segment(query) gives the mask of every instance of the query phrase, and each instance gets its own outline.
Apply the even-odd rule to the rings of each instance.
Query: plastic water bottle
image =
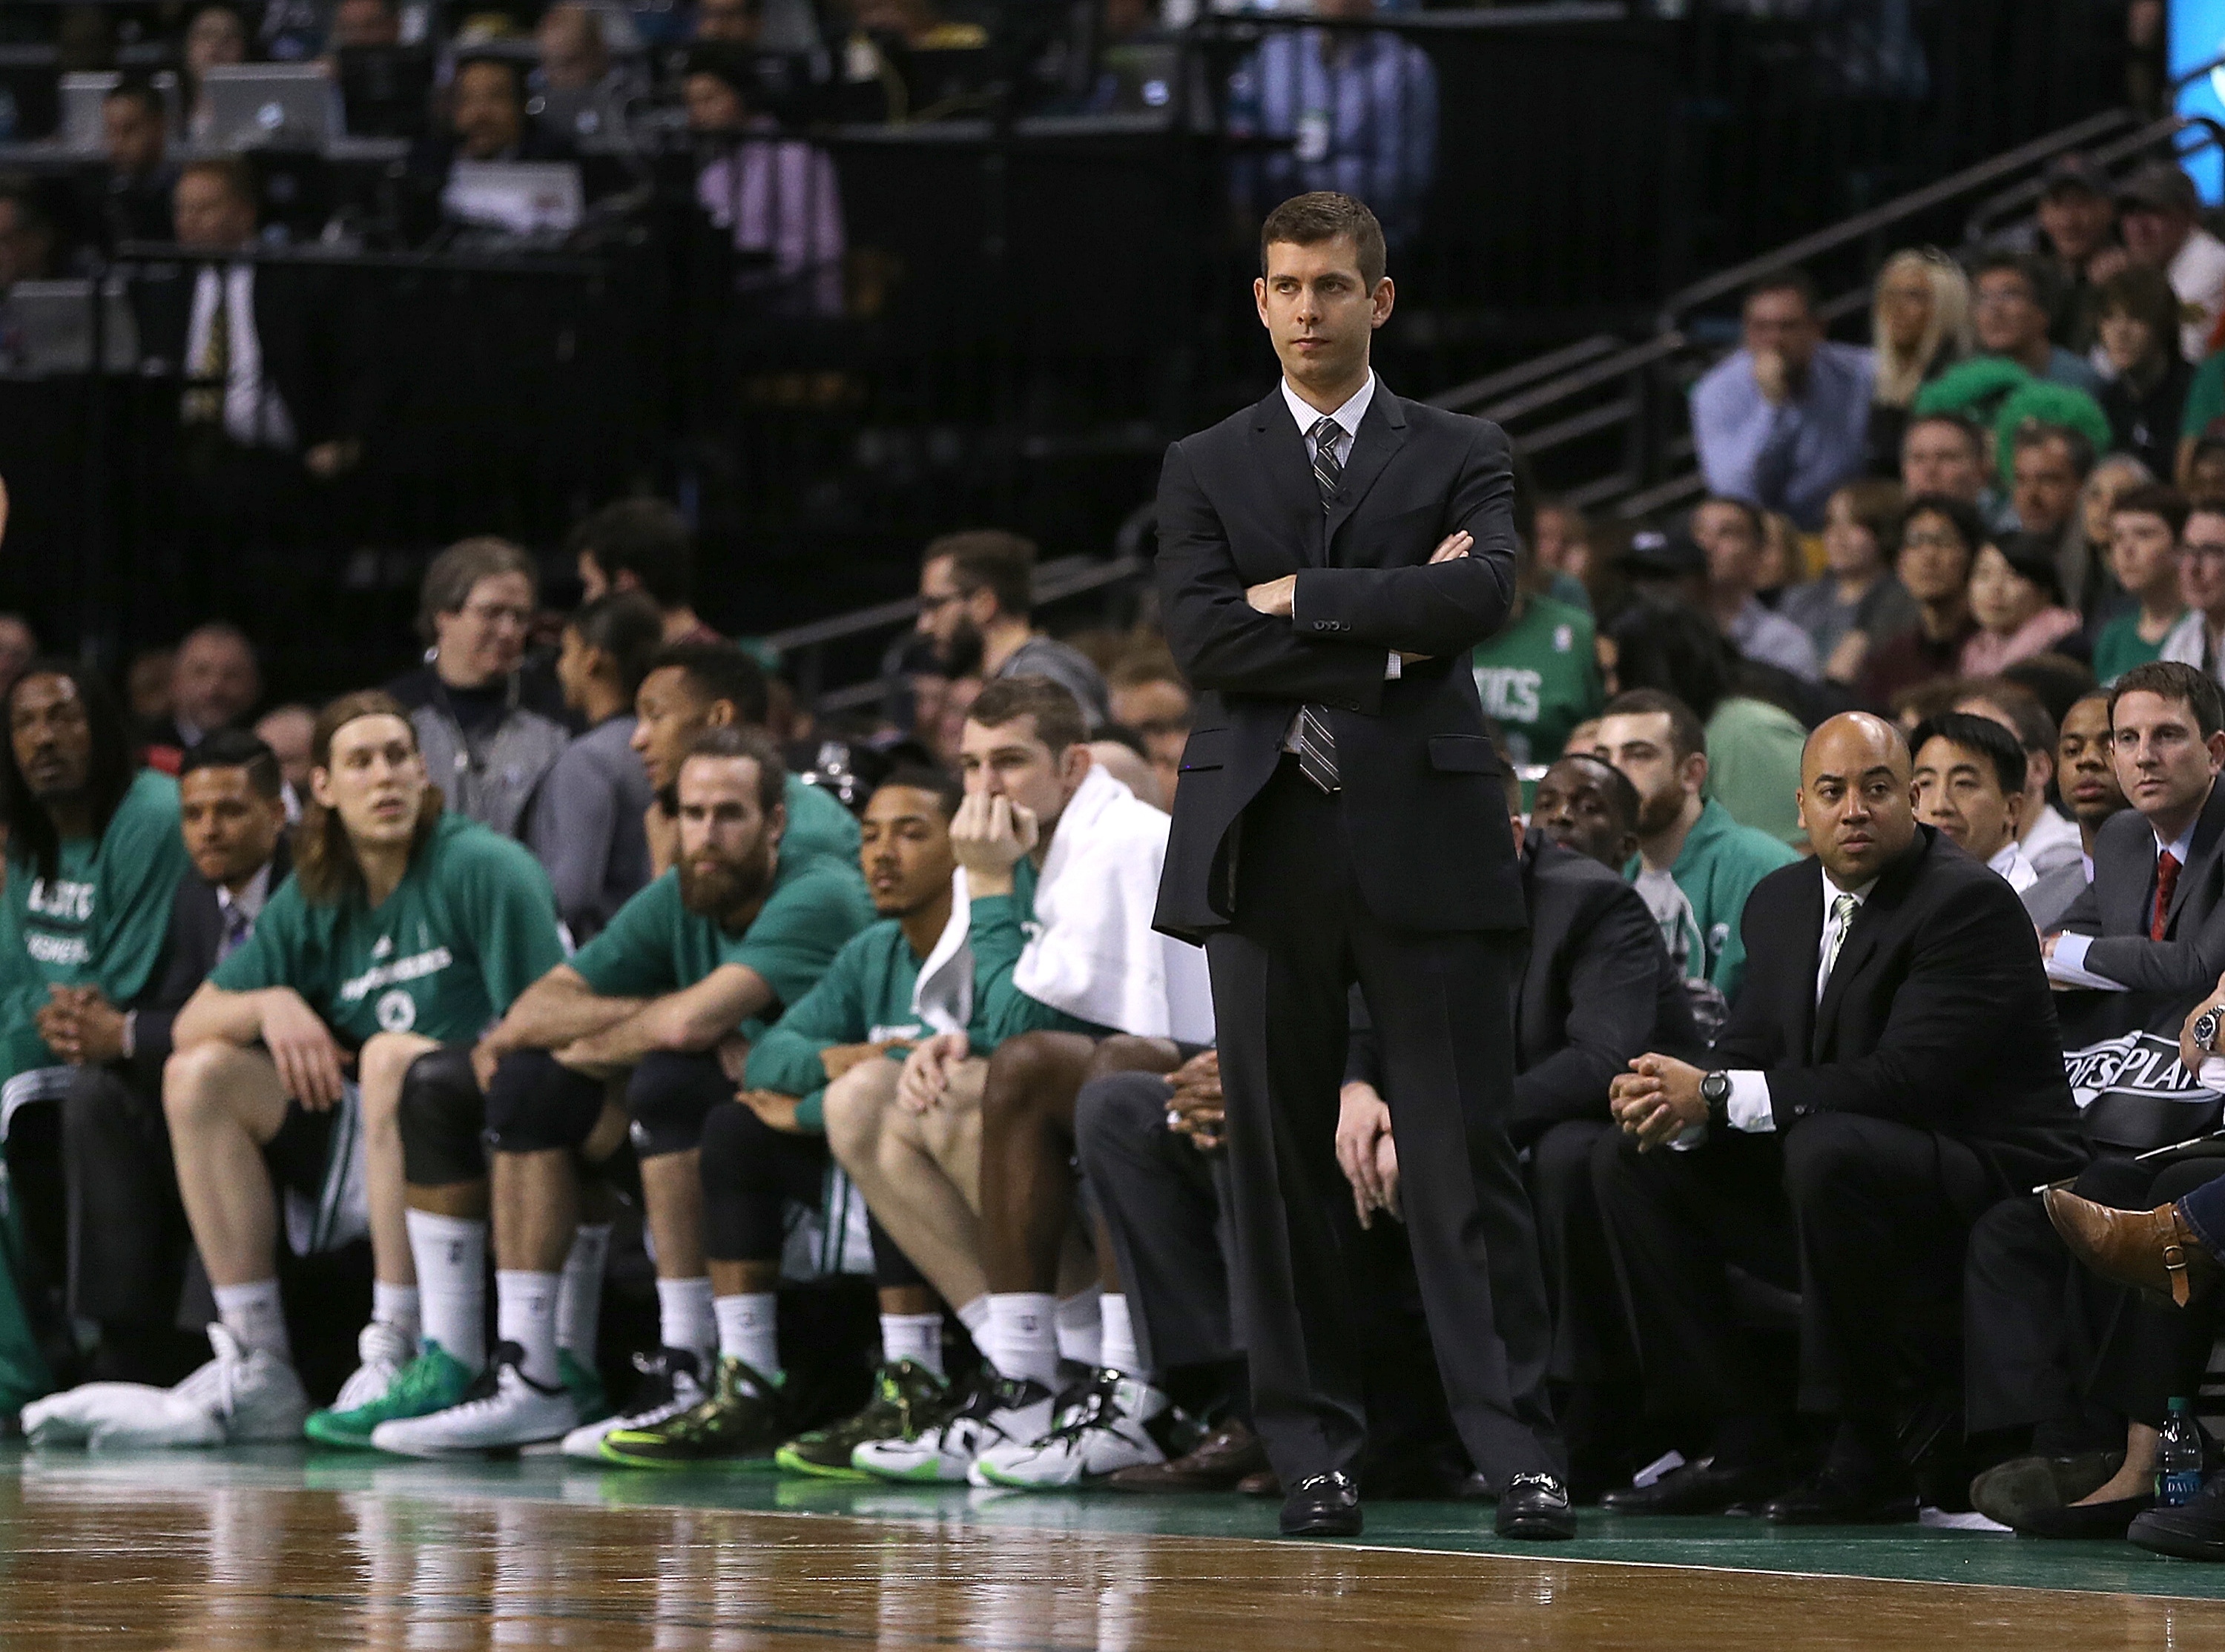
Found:
[[[2157,1501],[2160,1506],[2173,1507],[2190,1503],[2202,1489],[2204,1453],[2201,1427],[2193,1415],[2187,1398],[2175,1397],[2169,1401],[2169,1417],[2158,1441]]]

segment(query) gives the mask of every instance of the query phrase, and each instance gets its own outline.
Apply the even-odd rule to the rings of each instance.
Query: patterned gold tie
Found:
[[[231,344],[231,311],[227,272],[219,266],[215,270],[217,301],[211,313],[208,331],[191,366],[182,410],[185,423],[214,425],[222,421],[230,373]]]
[[[1836,897],[1831,909],[1834,930],[1825,957],[1822,978],[1827,984],[1842,948],[1854,915],[1861,903],[1854,895],[1842,893]]]

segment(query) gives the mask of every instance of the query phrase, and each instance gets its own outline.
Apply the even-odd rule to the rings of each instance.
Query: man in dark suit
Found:
[[[2075,1168],[2082,1155],[2051,1002],[2031,924],[2007,883],[1914,818],[1911,756],[1897,729],[1873,716],[1835,717],[1808,739],[1798,804],[1816,858],[1772,872],[1749,896],[1743,918],[1749,978],[1706,1072],[1666,1055],[1645,1055],[1615,1084],[1612,1104],[1625,1136],[1603,1140],[1593,1162],[1595,1182],[1645,1377],[1648,1406],[1659,1414],[1713,1427],[1712,1451],[1648,1486],[1608,1494],[1608,1505],[1627,1512],[1711,1513],[1753,1499],[1779,1524],[1914,1520],[1918,1499],[1899,1434],[1911,1394],[1930,1395],[1939,1350],[1957,1345],[1962,1250],[1970,1223],[1992,1203]],[[1768,1380],[1738,1320],[1728,1273],[1732,1266],[1800,1295],[1801,1409],[1836,1416],[1837,1433],[1821,1472],[1789,1490],[1792,1397]]]
[[[1206,945],[1213,977],[1236,1215],[1238,1277],[1259,1429],[1287,1492],[1282,1529],[1290,1535],[1350,1535],[1360,1529],[1357,1487],[1346,1472],[1363,1447],[1367,1425],[1352,1351],[1350,1286],[1332,1217],[1343,1193],[1332,1142],[1345,1059],[1347,991],[1356,978],[1374,1019],[1406,1161],[1404,1210],[1440,1373],[1463,1444],[1494,1491],[1502,1535],[1573,1535],[1544,1381],[1551,1332],[1531,1212],[1505,1123],[1512,1098],[1513,1041],[1506,1017],[1524,909],[1499,777],[1467,656],[1508,614],[1515,539],[1509,446],[1495,427],[1396,397],[1372,376],[1368,345],[1394,304],[1379,224],[1361,202],[1323,193],[1286,201],[1265,223],[1255,302],[1284,370],[1282,383],[1257,405],[1170,448],[1158,494],[1159,579],[1170,647],[1201,698],[1184,756],[1156,921],[1163,931]]]
[[[276,761],[264,744],[244,731],[220,729],[184,753],[180,786],[181,826],[192,866],[177,885],[162,963],[139,1001],[127,1008],[110,1004],[95,988],[81,989],[56,1022],[56,1050],[79,1069],[65,1100],[63,1123],[73,1316],[101,1326],[96,1376],[166,1383],[200,1363],[199,1338],[181,1336],[175,1327],[190,1238],[172,1164],[160,1088],[174,1015],[217,963],[249,936],[264,901],[288,872],[285,809]]]

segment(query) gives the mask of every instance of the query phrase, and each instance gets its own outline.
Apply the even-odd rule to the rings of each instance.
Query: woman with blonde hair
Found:
[[[1912,402],[1918,389],[1969,351],[1970,287],[1963,270],[1944,254],[1930,248],[1904,250],[1889,257],[1875,278],[1873,305],[1873,391],[1866,444],[1870,472],[1882,477],[1898,475],[1900,444]]]

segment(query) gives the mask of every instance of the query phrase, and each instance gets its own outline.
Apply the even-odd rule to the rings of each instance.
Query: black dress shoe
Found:
[[[2194,1499],[2180,1506],[2152,1508],[2133,1521],[2126,1535],[2132,1543],[2152,1552],[2181,1558],[2214,1562],[2225,1561],[2225,1475],[2214,1478]]]
[[[1290,1488],[1281,1511],[1280,1529],[1285,1536],[1356,1536],[1362,1531],[1362,1517],[1357,1484],[1341,1471],[1304,1477]]]
[[[1503,1538],[1534,1541],[1565,1541],[1576,1536],[1576,1521],[1568,1492],[1559,1479],[1550,1474],[1531,1473],[1514,1476],[1499,1497],[1493,1525],[1497,1535]]]
[[[1918,1498],[1911,1481],[1905,1478],[1880,1480],[1851,1478],[1828,1468],[1798,1486],[1769,1500],[1761,1509],[1762,1516],[1772,1523],[1787,1525],[1890,1524],[1914,1522],[1918,1516]]]
[[[1783,1465],[1772,1463],[1720,1466],[1709,1457],[1680,1466],[1645,1486],[1624,1486],[1602,1494],[1601,1507],[1620,1515],[1703,1516],[1721,1514],[1736,1503],[1769,1498],[1785,1488],[1792,1475]]]
[[[2013,1527],[2019,1535],[2054,1539],[2123,1539],[2133,1521],[2153,1506],[2153,1496],[2146,1495],[2096,1503],[2075,1503],[2030,1511]]]

